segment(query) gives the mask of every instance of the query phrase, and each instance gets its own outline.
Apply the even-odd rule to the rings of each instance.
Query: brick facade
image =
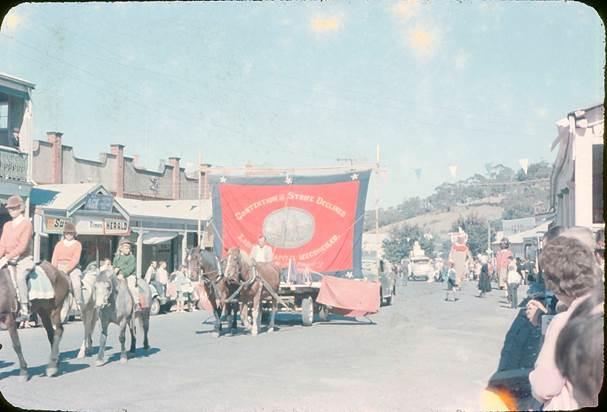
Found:
[[[125,155],[125,146],[120,144],[111,144],[110,153],[101,153],[98,160],[81,159],[75,156],[73,147],[62,144],[62,133],[54,132],[48,132],[47,141],[35,140],[33,150],[33,179],[36,184],[81,183],[92,182],[101,184],[117,196],[130,198],[147,199],[197,199],[199,195],[199,185],[197,176],[191,177],[185,174],[185,168],[180,167],[180,159],[176,157],[170,157],[168,163],[160,166],[159,171],[148,170],[138,166],[138,156],[130,157]],[[203,176],[203,192],[207,192],[206,180]]]

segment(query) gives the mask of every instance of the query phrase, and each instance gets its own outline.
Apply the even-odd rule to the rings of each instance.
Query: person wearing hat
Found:
[[[133,298],[136,310],[139,310],[139,295],[137,286],[136,265],[136,260],[131,251],[131,243],[127,238],[123,238],[119,241],[118,252],[113,261],[112,264],[115,270],[116,276],[124,278],[127,282],[127,284]]]
[[[0,268],[5,267],[9,262],[16,265],[15,274],[18,297],[20,304],[20,316],[16,319],[19,322],[29,319],[29,303],[27,281],[27,276],[34,266],[32,255],[32,238],[33,228],[29,219],[24,216],[25,205],[23,199],[17,195],[13,195],[7,200],[6,207],[12,220],[4,224],[2,234],[0,238]]]
[[[76,231],[74,224],[70,222],[66,222],[63,231],[64,238],[55,245],[51,261],[52,265],[67,274],[71,280],[74,296],[79,306],[83,306],[83,300],[81,286],[81,280],[82,274],[78,266],[80,260],[82,249],[81,243],[75,239]]]
[[[503,290],[506,289],[507,283],[507,279],[509,260],[513,255],[509,249],[510,243],[507,238],[503,238],[500,243],[501,250],[496,253],[496,272],[497,270],[499,288]]]

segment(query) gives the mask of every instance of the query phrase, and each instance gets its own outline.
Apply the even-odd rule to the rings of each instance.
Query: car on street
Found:
[[[434,265],[431,258],[427,256],[411,257],[410,260],[409,280],[427,280],[434,279],[435,273]]]

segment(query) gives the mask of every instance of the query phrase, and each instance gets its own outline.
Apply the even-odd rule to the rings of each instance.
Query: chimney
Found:
[[[111,144],[111,153],[115,156],[116,160],[116,164],[113,171],[114,183],[114,192],[117,197],[123,197],[124,195],[124,145],[118,144]]]
[[[140,158],[141,157],[137,154],[136,154],[132,156],[133,158],[133,166],[137,168],[141,168],[139,166]]]
[[[63,183],[62,180],[62,137],[63,133],[57,132],[47,132],[47,137],[48,141],[52,144],[51,155],[51,184],[59,184]]]
[[[170,157],[169,160],[170,165],[173,167],[172,176],[172,198],[176,200],[180,199],[180,168],[179,164],[180,158],[176,157]]]

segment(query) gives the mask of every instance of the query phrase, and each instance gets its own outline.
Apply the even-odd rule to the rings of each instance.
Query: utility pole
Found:
[[[198,217],[197,228],[198,248],[202,248],[201,216],[202,216],[202,173],[203,175],[201,155],[199,151],[198,156],[198,201],[199,199],[198,206],[199,212]]]
[[[487,219],[488,231],[487,230],[488,237],[487,246],[488,244],[487,253],[490,254],[491,252],[491,236],[490,223],[489,219]]]
[[[379,176],[380,172],[380,147],[377,143],[376,150],[376,168],[377,182],[376,199],[375,218],[376,246],[376,262],[378,273],[378,281],[380,281],[380,257],[381,245],[379,241],[379,214],[380,192],[379,182],[380,180]]]

